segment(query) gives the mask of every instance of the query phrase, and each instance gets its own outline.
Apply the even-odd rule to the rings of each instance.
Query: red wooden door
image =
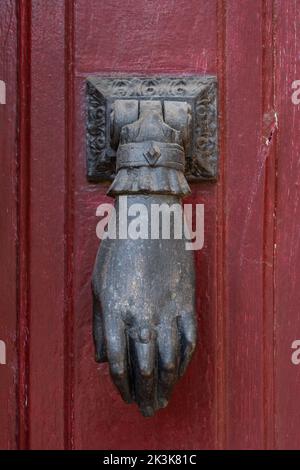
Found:
[[[292,83],[300,78],[300,65],[298,52],[300,9],[294,0],[130,0],[123,2],[112,0],[2,0],[0,6],[0,33],[1,41],[0,78],[6,85],[6,104],[0,104],[1,173],[1,242],[0,246],[1,284],[1,309],[0,340],[6,344],[6,364],[0,364],[0,447],[42,449],[163,449],[300,448],[300,413],[297,399],[300,389],[300,368],[291,361],[292,343],[300,337],[299,155],[299,106],[292,101]],[[90,74],[111,73],[212,74],[218,76],[219,94],[220,173],[218,183],[194,183],[191,201],[205,204],[205,247],[196,254],[197,276],[197,307],[200,333],[196,354],[186,375],[177,386],[170,405],[153,418],[144,419],[135,408],[124,404],[109,378],[107,364],[95,364],[91,333],[91,303],[90,278],[98,243],[95,231],[97,206],[106,199],[107,184],[88,184],[85,175],[85,80]]]

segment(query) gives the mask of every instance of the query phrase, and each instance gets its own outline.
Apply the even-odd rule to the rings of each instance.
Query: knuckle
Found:
[[[175,362],[171,360],[168,360],[163,362],[162,367],[163,371],[167,372],[168,373],[174,373],[176,368],[175,366]]]

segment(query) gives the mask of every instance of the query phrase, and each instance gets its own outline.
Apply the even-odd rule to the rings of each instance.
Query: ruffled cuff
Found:
[[[143,166],[138,168],[120,168],[112,184],[109,189],[107,195],[114,196],[125,194],[167,194],[176,195],[183,197],[191,193],[190,188],[182,171],[171,168]]]

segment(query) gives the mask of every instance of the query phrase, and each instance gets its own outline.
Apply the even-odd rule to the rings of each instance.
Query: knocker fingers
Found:
[[[159,408],[163,408],[167,406],[169,400],[174,386],[178,378],[179,348],[179,342],[177,326],[174,321],[172,325],[159,329],[158,334],[158,387],[157,391],[158,395],[158,402]]]
[[[185,372],[188,365],[195,349],[197,337],[197,329],[196,320],[194,312],[188,313],[183,313],[177,318],[178,328],[180,333],[181,339],[181,359],[179,371],[179,375],[182,376]]]
[[[103,321],[100,303],[93,292],[93,335],[95,347],[96,362],[102,363],[103,362],[107,362],[107,358],[105,338],[104,331]]]
[[[128,403],[132,403],[133,399],[130,387],[130,383],[128,371],[127,348],[125,330],[123,320],[110,313],[105,318],[105,327],[106,339],[107,353],[112,379],[119,390],[124,401]]]
[[[137,334],[131,335],[129,333],[129,347],[131,367],[131,371],[133,378],[135,399],[143,415],[147,417],[153,415],[156,409],[156,389],[155,385],[156,377],[156,373],[155,369],[156,363],[156,350],[155,339],[152,331],[147,327],[145,328],[140,328]]]

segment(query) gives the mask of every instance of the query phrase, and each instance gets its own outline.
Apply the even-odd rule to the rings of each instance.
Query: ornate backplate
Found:
[[[94,182],[113,179],[115,175],[116,154],[111,145],[110,126],[110,117],[114,100],[118,99],[159,100],[184,101],[190,103],[192,110],[192,140],[189,151],[186,155],[186,176],[191,181],[216,180],[218,171],[217,107],[217,81],[215,76],[197,76],[175,77],[166,76],[138,77],[134,76],[118,77],[92,76],[87,79],[87,177],[89,181]]]

